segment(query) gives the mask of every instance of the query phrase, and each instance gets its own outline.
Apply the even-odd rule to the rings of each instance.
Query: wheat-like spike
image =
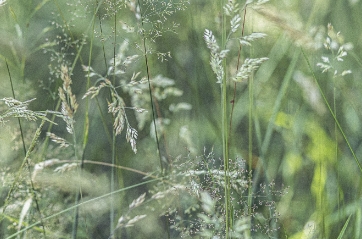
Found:
[[[135,152],[133,153],[137,153],[136,142],[137,136],[138,138],[138,133],[136,129],[132,128],[129,124],[127,127],[127,132],[126,136],[127,142],[130,142],[132,150]]]
[[[63,173],[71,170],[77,168],[77,166],[80,164],[76,163],[66,163],[54,169],[54,172]]]
[[[233,33],[237,31],[238,27],[240,26],[241,18],[239,14],[236,14],[231,20],[230,22],[231,26],[231,32],[233,32]]]
[[[138,197],[138,198],[133,200],[131,204],[129,205],[129,209],[131,209],[135,208],[139,206],[143,203],[145,199],[146,193],[143,193],[143,194]]]
[[[337,62],[341,62],[344,61],[344,57],[348,55],[347,51],[353,49],[353,44],[351,43],[344,43],[344,41],[343,37],[340,32],[336,33],[332,25],[328,23],[328,35],[325,40],[324,45],[325,48],[332,53],[333,53],[333,57],[323,56],[321,57],[322,61],[323,62],[318,62],[316,65],[322,69],[322,73],[329,71],[333,69],[334,70],[333,77],[338,77],[336,76],[342,77],[348,74],[352,73],[352,71],[350,70],[343,70],[341,74],[335,65]],[[337,54],[335,55],[333,50],[337,50]]]
[[[58,88],[58,94],[62,102],[61,107],[61,112],[63,116],[64,117],[62,117],[66,124],[66,128],[69,133],[73,135],[74,123],[75,123],[74,119],[74,115],[77,110],[78,106],[75,95],[72,92],[71,87],[72,81],[69,75],[68,69],[65,65],[61,65],[61,78],[63,82],[63,86]]]
[[[224,69],[222,65],[222,61],[226,56],[229,50],[226,49],[219,52],[219,47],[213,34],[211,30],[205,29],[204,35],[204,39],[207,45],[207,46],[211,51],[211,55],[210,64],[214,73],[216,74],[217,79],[217,83],[221,83],[224,75],[225,74]]]
[[[144,215],[138,215],[133,218],[127,222],[127,225],[126,223],[125,227],[129,227],[134,226],[135,223],[142,219],[146,217],[148,215],[142,214]]]
[[[217,52],[219,49],[219,47],[213,34],[211,30],[205,29],[204,35],[204,39],[207,45],[207,46],[211,51],[213,53]]]
[[[27,101],[22,102],[12,98],[8,97],[0,99],[0,100],[5,102],[4,103],[10,108],[2,114],[0,114],[0,123],[4,124],[6,122],[6,118],[14,117],[21,118],[25,118],[25,119],[30,121],[34,121],[39,118],[51,122],[51,121],[46,118],[46,114],[43,112],[39,112],[28,110],[28,107],[29,103],[35,100],[35,98]]]
[[[239,10],[238,5],[238,3],[235,3],[235,0],[229,0],[227,4],[225,4],[224,8],[223,6],[224,11],[227,16],[231,16]]]
[[[51,138],[52,141],[60,145],[60,148],[65,148],[69,146],[69,143],[64,139],[58,136],[53,133],[47,132],[47,136]]]
[[[261,58],[246,58],[243,64],[238,71],[236,75],[233,79],[233,80],[237,82],[241,82],[244,80],[248,79],[255,70],[259,68],[259,66],[265,61],[269,59],[265,57]]]
[[[61,78],[63,81],[63,87],[64,91],[66,91],[68,95],[69,95],[73,94],[71,93],[71,89],[70,85],[72,84],[72,81],[69,75],[68,68],[64,65],[62,65],[61,68]]]
[[[250,46],[252,41],[256,41],[254,40],[265,38],[267,35],[263,33],[255,32],[249,35],[242,37],[239,42],[241,43],[239,44]]]

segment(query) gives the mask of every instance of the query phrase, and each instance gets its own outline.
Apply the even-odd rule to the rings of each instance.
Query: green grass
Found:
[[[277,2],[247,1],[193,1],[177,0],[83,1],[71,2],[52,0],[20,2],[7,0],[0,5],[0,177],[0,238],[300,238],[361,238],[361,111],[361,21],[362,1],[315,1],[313,5],[295,1],[283,5]]]

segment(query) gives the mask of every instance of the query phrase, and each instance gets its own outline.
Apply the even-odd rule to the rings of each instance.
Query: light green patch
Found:
[[[322,195],[323,194],[326,183],[327,176],[327,172],[326,167],[320,166],[322,165],[318,165],[315,167],[313,179],[311,186],[311,190],[313,194],[316,198],[316,205],[320,205],[320,195]]]
[[[360,120],[357,113],[356,112],[352,106],[350,105],[345,104],[343,108],[343,114],[345,118],[347,124],[349,128],[352,132],[357,132],[361,130],[361,127]]]
[[[283,176],[286,178],[288,178],[295,174],[301,169],[302,165],[302,160],[303,162],[302,156],[292,152],[289,152],[285,157],[285,162],[283,165]]]
[[[311,160],[312,160],[316,163],[320,162],[324,162],[335,163],[335,144],[332,139],[328,136],[324,129],[316,122],[312,121],[308,121],[306,125],[305,131],[308,136],[309,136],[310,140],[310,141],[307,147],[307,154]]]
[[[292,127],[294,122],[292,116],[289,114],[283,112],[279,112],[277,115],[275,122],[275,125],[281,127],[288,129],[292,129],[290,128]]]

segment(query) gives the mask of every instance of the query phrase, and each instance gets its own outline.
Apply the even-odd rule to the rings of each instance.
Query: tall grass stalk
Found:
[[[252,196],[253,192],[252,185],[252,163],[253,165],[252,158],[252,151],[253,143],[252,145],[253,128],[252,123],[253,125],[253,116],[254,100],[253,102],[254,96],[253,90],[254,86],[253,84],[254,78],[254,74],[252,74],[249,80],[249,115],[248,132],[249,144],[248,142],[249,148],[248,156],[249,174],[249,178],[248,199],[248,203],[247,201],[249,215],[253,214],[252,213]],[[234,81],[234,88],[233,93],[232,106],[230,115],[229,134],[229,139],[232,134],[232,122],[234,111],[236,96],[236,88],[237,84]],[[244,37],[245,24],[246,22],[247,4],[245,4],[243,18],[242,28],[241,33],[241,37]],[[241,61],[240,63],[242,48],[243,50],[243,45],[239,42],[239,46],[236,71],[238,71],[240,67]],[[245,238],[250,238],[250,229],[244,231]],[[230,141],[227,143],[230,144]],[[234,218],[234,215],[231,216]],[[231,222],[234,223],[234,220]]]
[[[248,156],[247,154],[248,160],[248,173],[249,171],[248,180],[248,195],[247,199],[248,215],[252,215],[253,192],[253,178],[252,174],[253,170],[253,135],[254,107],[254,73],[249,77],[248,88],[249,99],[248,106]],[[242,37],[244,34],[244,30],[246,13],[247,5],[245,7],[243,28],[242,33]],[[250,231],[249,229],[246,233],[246,238],[250,238]],[[251,46],[250,49],[250,54],[252,57],[253,53],[253,46]],[[251,23],[252,27],[253,23]]]
[[[27,152],[24,138],[24,135],[21,122],[19,117],[18,119],[18,123],[21,137],[23,148],[24,156],[25,156]],[[10,80],[12,94],[14,99],[16,99],[13,83],[10,70],[9,67],[7,59],[5,59],[5,61],[9,77],[9,82]]]
[[[84,117],[83,130],[82,141],[83,139],[82,148],[82,153],[80,165],[80,176],[84,166],[86,147],[88,143],[89,129],[89,100],[87,97],[85,100],[85,110]],[[91,26],[92,32],[91,30],[90,45],[88,63],[89,66],[91,64],[93,49],[94,29],[95,23],[95,17],[93,17]],[[77,207],[75,216],[74,227],[77,228],[78,226],[79,209]],[[80,188],[76,196],[77,204],[78,204],[81,198],[81,188]],[[86,88],[87,90],[90,86],[90,79],[89,75],[87,77]],[[94,16],[95,16],[97,9],[96,7],[94,14]],[[72,230],[76,232],[77,229]]]
[[[315,81],[319,90],[326,105],[334,120],[348,147],[362,175],[362,166],[349,141],[337,118],[333,110],[333,109],[329,103],[319,83],[317,78],[314,73],[313,69],[307,56],[303,49],[301,49],[301,50],[306,61],[311,74],[312,74],[313,78]]]
[[[303,49],[301,49],[302,53],[315,82],[326,105],[334,120],[334,130],[337,138],[336,129],[338,128],[344,139],[361,173],[362,173],[362,169],[361,164],[350,144],[348,139],[337,118],[336,111],[335,87],[333,84],[333,101],[331,106],[326,97],[311,66],[310,62],[306,54]],[[324,189],[323,188],[324,186],[321,182],[319,186],[320,187],[317,202],[319,202],[317,206],[320,213],[318,220],[319,219],[321,223],[321,235],[323,238],[329,236],[329,226],[326,222],[326,213],[327,208],[324,202],[326,201],[326,196],[324,192],[323,194]],[[339,192],[337,192],[337,198],[338,218],[340,218],[340,207]],[[319,164],[320,170],[320,175],[322,175],[322,169],[325,167],[324,162],[320,161]],[[338,151],[336,145],[335,153],[336,159]],[[339,174],[337,171],[337,182],[339,182]],[[345,225],[345,227],[348,223],[349,219],[348,219]],[[336,142],[334,145],[338,144],[336,138]],[[346,229],[344,228],[341,230],[343,231]],[[337,161],[338,163],[338,158]]]
[[[334,123],[334,137],[335,145],[334,143],[335,149],[335,156],[337,172],[337,179],[338,185],[340,182],[340,169],[339,171],[340,164],[338,158],[338,136],[337,138],[338,132],[338,127],[335,121]],[[336,80],[337,79],[333,78],[333,110],[335,115],[337,115],[336,96]],[[338,217],[340,220],[341,216],[340,209],[341,203],[340,199],[342,195],[340,190],[339,189],[336,195],[337,197],[337,209],[339,214]]]
[[[74,119],[78,106],[75,95],[72,93],[70,85],[72,84],[71,78],[71,74],[66,66],[62,64],[61,71],[61,78],[63,82],[63,87],[59,87],[59,97],[62,102],[61,112],[64,118],[63,118],[66,123],[66,127],[69,134],[70,133],[72,137],[72,143],[73,153],[75,160],[79,161],[79,157],[77,147],[78,144],[74,125],[75,121]],[[77,207],[74,212],[74,217],[72,233],[72,238],[77,238],[78,225],[79,213],[79,208]],[[74,204],[77,205],[82,197],[82,193],[80,183],[75,195],[75,200]],[[81,179],[82,168],[77,168],[77,172]]]
[[[37,129],[32,140],[21,165],[15,178],[10,188],[7,196],[5,200],[3,209],[3,213],[5,213],[8,204],[11,196],[15,188],[15,184],[19,181],[21,176],[21,172],[25,165],[29,165],[29,159],[31,154],[35,148],[36,144],[37,146],[38,139],[41,133],[41,131],[46,121],[46,120],[43,119],[41,123]],[[31,193],[35,200],[37,209],[40,215],[40,220],[37,225],[40,224],[43,230],[43,234],[45,237],[46,233],[43,220],[46,220],[42,215],[40,208],[37,202],[37,198],[35,193],[34,186],[33,182],[32,181],[31,182],[32,189]],[[19,235],[22,231],[27,231],[25,230],[18,230]],[[31,172],[29,170],[30,180],[31,180],[31,176]],[[28,171],[30,168],[30,166],[27,166]],[[1,221],[3,218],[2,216]]]
[[[146,181],[136,184],[117,190],[89,200],[81,202],[79,204],[71,206],[59,212],[43,218],[44,221],[48,220],[73,210],[79,207],[92,202],[111,196],[115,194],[123,192],[128,190],[134,188],[160,180],[161,179],[153,179]],[[9,239],[13,238],[30,229],[42,223],[40,222],[42,221],[38,221],[22,229],[6,238],[4,239]]]
[[[249,91],[249,110],[248,115],[249,113],[248,120],[248,173],[249,171],[248,180],[248,195],[247,199],[248,215],[252,215],[253,192],[253,178],[252,174],[253,170],[253,124],[254,102],[254,75],[252,74],[249,79],[248,87]],[[250,230],[246,230],[246,238],[250,238]]]
[[[225,238],[229,238],[229,234],[231,227],[231,220],[230,191],[229,162],[228,139],[228,132],[229,134],[228,125],[227,100],[227,79],[226,70],[224,71],[221,87],[221,102],[222,116],[221,114],[222,122],[222,145],[223,151],[224,173],[224,179],[225,183],[224,188],[224,196],[225,204],[224,202],[225,212]],[[226,15],[223,9],[226,2],[225,0],[221,0],[220,3],[220,11],[222,14],[222,38],[221,45],[223,49],[226,49]],[[225,57],[222,61],[222,68],[226,69],[226,60]]]
[[[23,130],[20,118],[17,118],[20,132],[23,149],[25,159],[26,166],[29,173],[29,178],[31,186],[31,193],[35,203],[37,212],[38,212],[40,216],[41,226],[43,230],[43,234],[45,238],[46,232],[43,221],[43,215],[41,211],[35,189],[33,181],[31,175],[31,171],[29,161],[27,158],[27,152],[25,143]],[[16,99],[14,87],[12,78],[7,59],[5,59],[6,67],[8,72],[10,84],[11,84],[11,88],[12,94],[14,99]],[[41,128],[45,122],[45,121],[41,124]],[[20,171],[22,167],[18,170]],[[14,183],[16,182],[15,180]]]
[[[261,149],[260,162],[258,163],[258,167],[255,173],[253,180],[253,192],[255,193],[259,179],[261,175],[262,169],[263,168],[265,169],[266,164],[265,160],[268,148],[269,148],[272,135],[276,118],[281,106],[282,101],[288,87],[292,78],[293,73],[297,64],[298,58],[299,60],[300,51],[296,50],[294,54],[291,62],[285,75],[283,79],[282,84],[274,104],[271,117],[270,117],[269,121],[264,138],[261,145]],[[266,173],[266,180],[270,180]]]
[[[87,144],[88,140],[89,121],[88,102],[86,104],[86,110],[84,118],[83,136],[82,151],[82,155],[81,159],[83,160],[84,156],[85,148]],[[73,42],[75,38],[63,13],[62,9],[59,5],[57,1],[53,1],[56,7],[58,12],[62,19],[68,33]],[[70,77],[73,70],[78,60],[79,60],[83,66],[83,60],[80,54],[84,45],[82,43],[79,49],[77,45],[75,48],[76,54],[71,67],[71,71],[68,73]],[[79,215],[79,209],[80,208],[76,207],[74,213],[74,219],[72,229],[72,238],[77,238],[78,225]],[[86,30],[87,33],[89,29],[94,29],[94,23],[96,14],[101,4],[97,2],[95,10],[91,21]],[[77,161],[79,157],[77,150],[77,141],[75,131],[72,135],[73,139],[73,145],[74,155]],[[75,198],[75,205],[79,204],[79,202],[82,197],[81,187],[76,193]],[[80,176],[84,165],[82,162],[78,171]],[[56,111],[60,105],[61,100],[59,98]],[[88,78],[86,86],[88,87],[90,83]],[[92,53],[90,54],[88,62],[90,62]],[[47,145],[48,140],[44,147],[44,152]],[[48,127],[48,133],[51,129],[51,126]],[[91,52],[92,50],[92,43],[91,45]],[[92,31],[93,36],[94,31]]]
[[[141,2],[140,0],[137,0],[140,10],[141,25],[143,30],[142,31],[142,44],[144,56],[146,70],[147,80],[149,89],[150,105],[151,103],[152,116],[155,134],[156,143],[160,166],[161,172],[163,174],[165,173],[163,164],[162,159],[159,140],[158,132],[157,128],[156,115],[154,107],[154,99],[152,91],[151,78],[151,74],[149,65],[149,61],[147,51],[146,39],[144,27],[144,19]]]
[[[345,238],[343,237],[348,226],[350,219],[352,215],[352,213],[348,218],[339,234],[337,239],[340,239]]]
[[[101,237],[110,239],[121,237],[143,238],[146,231],[149,237],[182,238],[300,238],[308,232],[319,238],[327,238],[331,236],[361,238],[362,213],[359,186],[362,167],[358,154],[361,148],[358,138],[361,127],[358,77],[362,63],[358,56],[361,45],[354,40],[356,54],[343,43],[339,43],[357,60],[355,65],[346,59],[336,70],[345,65],[354,66],[353,73],[340,82],[337,73],[322,84],[310,60],[321,52],[325,31],[324,22],[333,20],[334,9],[330,15],[320,1],[301,7],[312,10],[307,15],[294,5],[282,6],[271,2],[260,7],[266,0],[222,0],[210,3],[206,0],[194,1],[198,14],[172,16],[185,1],[179,0],[76,1],[67,3],[56,0],[44,0],[40,3],[0,0],[0,18],[9,24],[1,31],[9,37],[3,39],[0,56],[4,61],[4,73],[8,70],[13,98],[25,98],[34,93],[42,100],[51,98],[51,108],[39,122],[31,122],[37,133],[27,134],[28,127],[20,113],[12,123],[0,112],[0,120],[7,128],[1,131],[0,139],[10,146],[2,160],[10,167],[0,168],[2,203],[0,207],[0,238],[32,237],[78,238],[96,233]],[[67,118],[62,109],[65,100],[57,99],[56,90],[60,84],[59,67],[65,65],[69,70],[69,77],[74,72],[74,92],[81,94],[86,89],[96,99],[94,112],[89,98],[85,100],[76,118],[77,124],[64,149],[59,143],[55,146],[50,143],[52,129],[63,135],[66,127],[53,127],[54,117]],[[132,150],[136,153],[136,139],[140,150],[136,156],[125,150],[115,126],[118,117],[137,137],[130,136],[127,127],[126,138],[132,137]],[[170,97],[185,94],[181,100],[192,101],[193,112],[178,118],[178,104],[169,105],[175,98],[162,98],[171,92]],[[205,47],[197,45],[201,29],[205,29],[205,40],[210,50],[212,71],[203,69]],[[131,212],[125,202],[139,192],[149,203]],[[163,86],[152,74],[164,71],[182,87],[178,93],[175,85]],[[33,88],[34,78],[43,83],[32,92],[15,87],[9,68],[14,68],[24,87]],[[168,45],[172,40],[170,60],[158,66],[156,59]],[[141,215],[146,218],[148,227],[126,224]],[[189,24],[185,29],[177,29],[178,36],[169,38],[168,34],[178,23]],[[264,35],[265,31],[270,37],[255,48],[251,42]],[[46,121],[46,114],[53,114],[44,139],[41,134]],[[264,58],[251,58],[267,53],[271,60],[257,70]],[[206,29],[214,19],[210,17],[217,10],[217,25]],[[360,7],[356,1],[349,1],[342,8]],[[121,37],[134,48],[122,50]],[[343,17],[336,24],[340,28],[351,20]],[[291,185],[291,193],[284,198],[284,190],[278,189]],[[216,73],[217,85],[208,83],[212,73]],[[4,97],[0,102],[0,111],[8,106]],[[36,29],[44,29],[37,37],[30,32]],[[41,50],[51,58],[47,61],[39,55]],[[83,61],[86,77],[78,70]],[[138,129],[132,128],[130,119],[138,124]],[[203,146],[205,155],[196,156]],[[351,153],[355,162],[341,163],[349,160]],[[128,50],[141,55],[128,56]],[[313,77],[302,77],[304,70]],[[38,62],[40,71],[32,73]],[[98,94],[103,86],[107,94]],[[108,117],[103,103],[108,103]],[[127,118],[128,110],[135,111]],[[69,179],[75,183],[66,186]],[[170,161],[173,154],[180,155]],[[25,8],[28,14],[20,15]],[[212,153],[205,152],[212,146]],[[239,161],[239,154],[246,158]],[[335,9],[342,9],[338,3]]]
[[[116,58],[117,36],[117,11],[114,10],[114,14],[113,19],[114,19],[113,26],[113,77],[112,82],[113,80],[113,85],[116,85]],[[113,233],[115,228],[114,221],[115,215],[114,196],[112,193],[111,197],[110,208],[110,236]],[[111,163],[115,165],[116,159],[116,130],[113,126],[112,131],[112,148]],[[111,169],[110,190],[111,192],[115,191],[115,169],[113,166]],[[116,7],[116,0],[114,0],[113,3]],[[110,91],[110,98],[112,97]]]

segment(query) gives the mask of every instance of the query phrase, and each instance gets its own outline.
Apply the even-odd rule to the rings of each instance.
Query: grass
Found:
[[[360,15],[361,1],[337,2],[333,5],[323,1],[316,1],[312,9],[308,4],[294,2],[283,6],[276,2],[256,1],[170,1],[166,0],[90,1],[66,2],[51,0],[22,2],[7,0],[0,3],[0,75],[2,82],[0,93],[0,158],[2,183],[0,189],[0,238],[300,238],[361,238],[361,115],[360,111],[361,73]]]

